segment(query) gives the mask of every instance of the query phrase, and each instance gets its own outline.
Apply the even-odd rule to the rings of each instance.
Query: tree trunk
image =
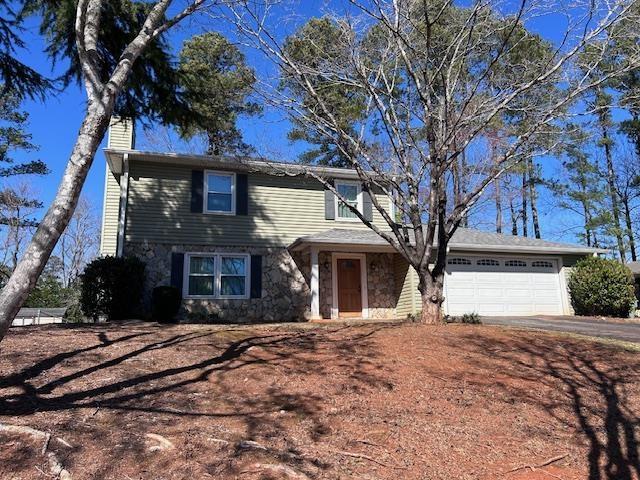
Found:
[[[522,221],[522,232],[524,237],[528,237],[528,201],[527,203],[528,195],[528,181],[527,170],[525,170],[522,175],[521,197],[522,197],[521,215]]]
[[[494,180],[495,194],[496,218],[496,233],[502,233],[502,203],[500,183],[500,179],[498,178]]]
[[[527,162],[527,167],[529,178],[529,195],[532,215],[532,219],[534,231],[534,235],[536,239],[541,239],[541,234],[537,204],[538,195],[537,194],[536,182],[534,180],[534,166],[531,157],[528,157]]]
[[[626,233],[629,241],[629,247],[632,261],[636,261],[637,259],[635,241],[635,237],[633,232],[633,228],[631,216],[631,210],[629,202],[629,199],[626,195],[622,200],[624,211],[626,229]]]
[[[419,290],[421,294],[421,324],[438,325],[443,323],[442,304],[444,300],[443,293],[444,274],[437,275],[434,279],[430,273],[426,272],[418,277],[424,277],[419,279]]]
[[[3,338],[16,315],[31,290],[35,285],[57,242],[70,220],[79,198],[81,190],[97,149],[107,130],[113,105],[112,101],[106,105],[97,101],[88,103],[87,111],[55,198],[38,227],[23,256],[7,283],[0,293],[0,341]]]
[[[511,219],[511,234],[514,236],[518,236],[518,224],[517,222],[518,218],[513,203],[513,199],[510,199],[509,204]]]
[[[462,150],[460,157],[460,178],[461,184],[460,186],[463,198],[467,196],[467,183],[466,179],[467,171],[467,167],[466,150]],[[463,227],[468,227],[468,212],[465,213],[459,225]]]
[[[607,175],[608,193],[611,200],[615,234],[617,240],[620,257],[622,262],[626,262],[626,252],[622,230],[620,224],[620,214],[619,201],[616,188],[616,177],[612,159],[611,142],[608,130],[605,124],[601,121],[602,141],[602,145],[604,146],[607,171]]]

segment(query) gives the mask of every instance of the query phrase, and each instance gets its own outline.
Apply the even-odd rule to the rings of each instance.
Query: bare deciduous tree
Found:
[[[76,60],[81,67],[87,99],[86,112],[60,184],[54,199],[37,229],[23,256],[0,294],[0,341],[4,336],[13,319],[40,275],[60,237],[67,226],[77,205],[81,190],[97,149],[105,134],[118,96],[125,86],[135,62],[152,42],[177,23],[210,3],[203,0],[190,0],[179,6],[176,15],[167,16],[168,8],[177,2],[170,0],[159,0],[151,4],[142,26],[125,48],[109,78],[105,79],[100,76],[100,60],[99,41],[101,17],[104,0],[78,0],[76,10],[75,33],[78,56]]]
[[[276,1],[264,0],[230,6],[231,16],[248,44],[259,49],[278,65],[283,77],[262,83],[266,100],[290,113],[298,123],[329,138],[359,175],[364,192],[383,191],[394,198],[404,224],[398,224],[374,194],[371,201],[388,225],[384,228],[367,220],[356,208],[352,208],[326,178],[308,171],[352,210],[358,218],[395,248],[417,272],[422,300],[422,322],[440,323],[447,245],[466,213],[494,180],[531,155],[540,155],[550,150],[531,141],[555,129],[560,118],[576,113],[572,105],[587,92],[638,65],[638,51],[634,51],[613,68],[600,68],[607,73],[596,77],[583,74],[601,67],[617,37],[637,37],[638,25],[636,0],[574,1],[568,11],[563,1],[522,0],[516,4],[497,0],[474,0],[463,5],[449,1],[429,2],[422,0],[350,0],[345,10],[349,15],[332,18],[338,29],[333,52],[311,62],[289,55],[282,30],[288,23],[271,14],[284,10]],[[495,121],[507,121],[513,115],[526,119],[523,126],[508,137],[498,159],[467,165],[467,191],[457,202],[452,202],[452,168],[464,151],[471,152],[486,145],[487,135]],[[347,129],[335,115],[322,92],[335,84],[360,97],[366,106],[361,117]],[[557,44],[544,41],[524,27],[540,16],[551,16],[564,22],[565,33]],[[579,54],[588,47],[598,53],[582,60]]]
[[[58,247],[58,255],[60,259],[60,276],[64,287],[69,287],[76,281],[86,265],[92,258],[96,256],[99,243],[99,226],[98,219],[92,206],[86,198],[81,197],[69,223],[62,235]]]

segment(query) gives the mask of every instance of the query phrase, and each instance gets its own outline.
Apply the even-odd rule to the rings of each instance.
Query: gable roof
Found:
[[[575,244],[549,241],[539,239],[486,232],[474,229],[461,227],[457,229],[449,243],[449,248],[457,250],[503,252],[511,252],[549,254],[586,254],[603,253],[607,251]],[[371,230],[355,230],[335,228],[326,231],[298,238],[290,247],[294,250],[302,248],[307,245],[334,245],[370,247],[387,247],[392,248],[384,239]]]

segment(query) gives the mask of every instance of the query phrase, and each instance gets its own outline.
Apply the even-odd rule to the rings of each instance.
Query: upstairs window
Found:
[[[361,186],[355,182],[336,182],[335,187],[338,192],[346,201],[346,203],[362,212]],[[336,195],[336,200],[337,206],[336,210],[338,219],[349,220],[358,220],[356,214],[343,202],[339,200]]]
[[[205,176],[205,212],[209,213],[230,214],[235,214],[235,173],[216,172],[208,171]]]

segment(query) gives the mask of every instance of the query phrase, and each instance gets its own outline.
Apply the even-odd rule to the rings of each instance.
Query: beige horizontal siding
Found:
[[[411,314],[416,314],[419,309],[420,299],[417,287],[417,276],[415,271],[406,261],[400,254],[396,254],[394,261],[394,268],[395,284],[399,291],[397,295],[398,300],[396,308],[396,313],[398,317],[405,317]]]
[[[255,173],[248,173],[249,204],[248,216],[190,213],[191,184],[191,167],[167,164],[131,161],[126,233],[126,239],[130,242],[151,242],[177,244],[248,245],[287,246],[299,237],[333,228],[364,229],[368,228],[359,221],[351,222],[325,220],[324,201],[324,191],[320,183],[311,179],[270,175]],[[387,225],[374,207],[373,222],[381,226]],[[389,206],[389,198],[380,194],[379,199],[385,206]]]
[[[100,251],[100,255],[115,255],[117,247],[118,226],[118,222],[120,198],[120,190],[119,179],[106,166],[105,187],[102,226],[101,230]]]
[[[121,149],[133,149],[135,145],[135,135],[133,122],[129,119],[121,119],[117,117],[112,117],[108,134],[108,148]]]

